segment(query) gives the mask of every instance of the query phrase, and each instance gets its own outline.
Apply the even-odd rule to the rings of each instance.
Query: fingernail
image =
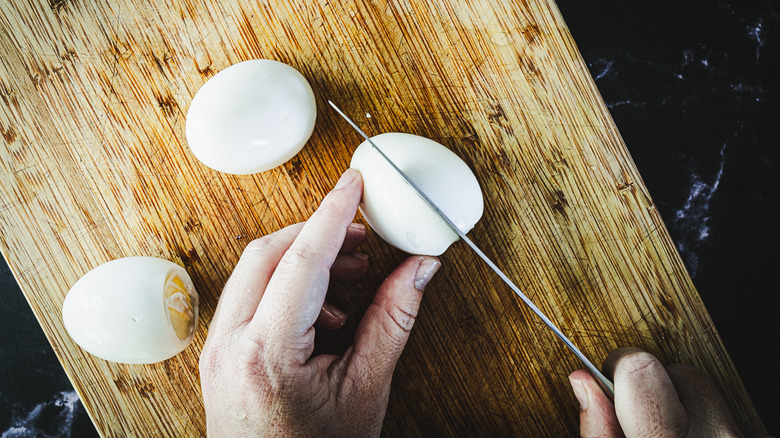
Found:
[[[426,258],[420,264],[417,269],[414,281],[415,289],[422,291],[442,264],[437,259]]]
[[[364,261],[369,259],[369,254],[357,252],[353,252],[355,253],[352,253],[352,257],[358,260]]]
[[[326,304],[320,309],[325,313],[329,315],[332,319],[341,320],[346,319],[347,315],[342,311],[336,307],[328,304]]]
[[[577,380],[569,378],[573,391],[580,405],[580,409],[584,411],[588,406],[588,393],[587,389],[583,383]]]
[[[349,167],[342,175],[338,181],[334,189],[339,189],[344,187],[351,183],[357,176],[357,170],[350,168]]]
[[[349,229],[350,228],[357,231],[364,231],[366,230],[366,226],[364,224],[358,223],[353,223],[349,225]]]

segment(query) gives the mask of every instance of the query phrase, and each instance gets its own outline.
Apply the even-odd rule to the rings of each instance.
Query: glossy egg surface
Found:
[[[186,121],[186,136],[191,152],[206,166],[225,173],[234,174],[251,174],[265,171],[280,165],[294,157],[303,147],[313,132],[316,116],[316,105],[313,91],[304,76],[293,67],[277,61],[265,59],[258,59],[238,63],[224,69],[208,80],[195,95],[188,110]]]
[[[379,153],[366,140],[357,148],[352,157],[351,166],[361,172],[364,184],[363,198],[360,207],[361,212],[372,229],[387,242],[408,253],[422,255],[441,255],[458,237],[436,213],[417,194]],[[454,153],[441,144],[424,137],[403,133],[387,133],[371,137],[373,141],[464,233],[468,232],[482,216],[484,205],[479,183],[469,167]]]
[[[64,301],[62,311],[64,325],[68,333],[76,343],[90,353],[106,360],[123,363],[140,364],[160,362],[177,354],[189,345],[197,328],[198,312],[198,296],[188,274],[181,266],[163,259],[151,257],[127,257],[105,263],[88,272],[72,286]]]

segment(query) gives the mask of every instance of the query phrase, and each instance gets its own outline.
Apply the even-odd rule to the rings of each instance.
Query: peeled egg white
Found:
[[[198,295],[187,272],[180,266],[167,260],[151,257],[129,257],[110,261],[91,270],[75,283],[64,300],[62,311],[65,328],[72,339],[89,353],[109,361],[133,364],[145,364],[163,361],[179,353],[189,345],[196,330],[198,317]]]
[[[366,141],[357,148],[352,157],[351,166],[361,172],[364,185],[363,197],[360,209],[368,224],[388,243],[410,254],[427,255],[441,255],[458,237],[436,213],[417,194],[379,153]],[[373,142],[466,234],[482,216],[484,205],[479,183],[469,167],[454,153],[442,145],[427,138],[405,133],[386,133],[371,138]]]
[[[313,91],[304,76],[291,66],[274,60],[260,59],[237,63],[221,71],[207,81],[196,94],[189,107],[186,120],[186,138],[192,153],[205,165],[219,171],[232,174],[252,174],[271,169],[291,159],[300,151],[313,132],[316,116],[316,105]]]

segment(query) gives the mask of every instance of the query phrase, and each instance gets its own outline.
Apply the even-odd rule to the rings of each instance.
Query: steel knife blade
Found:
[[[402,171],[371,139],[365,132],[361,129],[342,111],[330,99],[328,102],[340,116],[344,118],[391,166],[402,178],[419,196],[447,225],[455,234],[473,250],[484,263],[488,265],[509,288],[526,304],[583,363],[599,382],[606,395],[613,399],[614,395],[614,385],[561,331],[521,290],[471,239],[467,237],[463,231]]]

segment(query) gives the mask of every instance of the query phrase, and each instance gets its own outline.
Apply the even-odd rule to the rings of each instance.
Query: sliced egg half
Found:
[[[364,187],[360,210],[371,228],[388,243],[410,254],[427,255],[440,255],[459,237],[447,225],[403,179],[393,167],[366,141],[357,148],[351,160],[351,167],[360,171],[363,178]],[[386,133],[372,137],[372,141],[455,223],[462,232],[467,233],[482,216],[484,207],[482,193],[478,182],[471,170],[457,155],[439,143],[424,137],[403,133]]]
[[[188,273],[177,264],[163,259],[151,257],[128,257],[110,261],[91,270],[75,283],[64,300],[62,311],[65,328],[73,340],[88,352],[103,359],[119,363],[144,364],[160,362],[176,355],[189,345],[197,328],[198,314],[198,296]]]

